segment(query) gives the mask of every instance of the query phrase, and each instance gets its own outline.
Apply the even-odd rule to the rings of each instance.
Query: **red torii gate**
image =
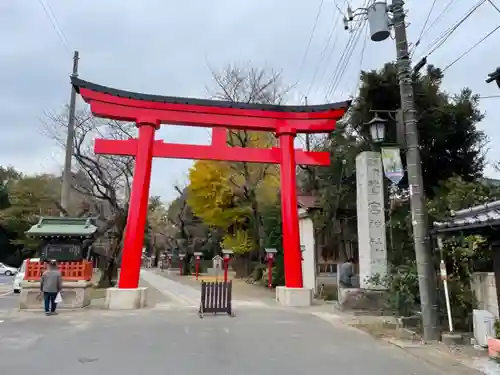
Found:
[[[351,102],[347,101],[338,103],[309,106],[288,106],[241,103],[143,94],[114,89],[92,83],[73,77],[71,81],[76,90],[89,105],[94,116],[135,123],[139,129],[138,139],[120,140],[95,139],[95,150],[96,154],[135,156],[135,166],[125,236],[119,285],[120,289],[134,289],[138,287],[149,194],[152,162],[154,157],[280,164],[284,261],[285,271],[285,286],[289,288],[303,288],[297,205],[296,182],[296,164],[323,166],[330,165],[329,152],[307,152],[294,149],[294,139],[297,133],[324,133],[334,131],[337,119],[342,118]],[[163,124],[187,125],[212,128],[212,145],[191,145],[166,143],[160,140],[155,141],[155,132]],[[226,129],[274,132],[279,140],[279,146],[267,149],[234,147],[227,146]]]

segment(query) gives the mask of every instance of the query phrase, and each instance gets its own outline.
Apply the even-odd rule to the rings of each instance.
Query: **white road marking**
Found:
[[[0,298],[1,297],[7,296],[13,294],[13,290],[7,292],[6,293],[0,294]]]

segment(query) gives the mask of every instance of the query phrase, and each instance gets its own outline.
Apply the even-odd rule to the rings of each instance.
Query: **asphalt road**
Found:
[[[3,286],[4,284],[11,285],[12,285],[13,280],[13,276],[10,276],[0,275],[0,285]]]
[[[18,307],[18,301],[19,295],[12,292],[13,276],[9,276],[1,275],[0,278],[0,310],[9,310],[14,309]]]
[[[224,316],[208,316],[201,320],[194,309],[188,308],[180,311],[155,309],[125,312],[90,310],[76,313],[62,312],[57,316],[45,316],[41,314],[26,314],[16,318],[7,318],[0,325],[0,353],[2,373],[34,373],[41,375],[66,374],[81,375],[108,373],[119,373],[125,375],[174,373],[178,375],[191,375],[195,374],[214,375],[229,374],[240,375],[255,374],[264,375],[287,374],[291,375],[318,374],[383,375],[434,375],[446,374],[399,348],[378,341],[367,335],[340,325],[329,323],[311,315],[288,311],[268,309],[240,309],[235,318]]]
[[[0,294],[0,310],[10,310],[18,308],[19,298],[19,294],[15,294],[12,292],[4,292]]]

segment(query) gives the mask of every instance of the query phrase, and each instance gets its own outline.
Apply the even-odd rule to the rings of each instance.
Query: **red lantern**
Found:
[[[199,270],[200,262],[202,254],[201,252],[196,252],[194,253],[195,259],[195,268],[196,280],[198,280],[199,274]]]
[[[234,253],[233,250],[227,249],[223,249],[222,252],[223,252],[224,268],[224,282],[227,282],[228,280],[228,270],[229,264],[231,257],[232,254]]]

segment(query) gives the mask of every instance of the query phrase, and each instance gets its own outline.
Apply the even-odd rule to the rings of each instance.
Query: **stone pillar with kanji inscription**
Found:
[[[385,215],[383,173],[381,155],[377,152],[366,151],[359,154],[356,159],[357,201],[358,239],[359,259],[360,287],[364,289],[383,289],[382,285],[377,285],[369,282],[371,277],[378,274],[383,278],[387,272],[387,260]]]

